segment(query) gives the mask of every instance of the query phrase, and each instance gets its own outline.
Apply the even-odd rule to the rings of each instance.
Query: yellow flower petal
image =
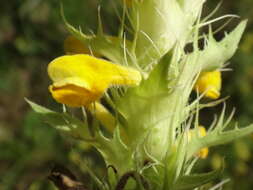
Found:
[[[75,54],[77,55],[62,56],[52,61],[48,66],[48,73],[50,78],[52,79],[53,83],[50,87],[50,91],[52,95],[57,102],[76,107],[81,106],[85,106],[94,101],[98,99],[102,96],[106,89],[112,85],[138,85],[141,80],[141,74],[134,69],[117,65],[105,60],[96,58],[89,55],[83,54]]]
[[[197,154],[198,157],[202,159],[203,159],[207,158],[209,151],[209,149],[207,148],[202,148]]]
[[[208,148],[203,148],[195,155],[198,157],[204,159],[208,156],[209,150]],[[198,129],[198,135],[199,137],[203,137],[206,136],[206,130],[203,126],[199,126]],[[188,138],[190,142],[193,135],[194,130],[190,130],[188,134]]]
[[[195,85],[194,89],[200,93],[205,93],[204,95],[209,98],[214,99],[215,99],[219,98],[220,94],[221,84],[221,72],[219,71],[214,71],[210,72],[202,72],[199,77]]]
[[[206,136],[206,131],[205,127],[201,126],[198,127],[199,132],[199,136],[202,137]]]

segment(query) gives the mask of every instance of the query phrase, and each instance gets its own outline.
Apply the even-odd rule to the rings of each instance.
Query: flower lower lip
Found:
[[[77,107],[86,106],[97,99],[101,96],[101,93],[98,93],[92,92],[82,87],[74,85],[75,84],[66,84],[68,85],[60,86],[55,86],[51,85],[49,88],[52,95],[56,101],[60,103],[65,104],[72,107]]]

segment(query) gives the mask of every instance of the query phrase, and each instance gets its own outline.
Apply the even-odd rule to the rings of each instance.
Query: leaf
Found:
[[[253,124],[243,128],[231,130],[225,132],[221,132],[217,133],[216,130],[213,131],[207,134],[209,135],[206,136],[201,138],[193,139],[192,140],[189,144],[188,147],[188,153],[187,155],[188,159],[201,149],[205,147],[209,147],[219,145],[228,143],[234,140],[250,134],[253,133]]]
[[[42,114],[53,113],[53,111],[49,109],[39,105],[25,98],[25,100],[31,107],[35,112]]]
[[[132,152],[123,142],[120,137],[120,132],[119,127],[120,126],[116,127],[114,131],[113,138],[111,139],[104,137],[102,133],[100,131],[95,137],[96,142],[93,144],[100,153],[102,154],[107,166],[111,165],[117,169],[117,172],[119,176],[129,171],[130,170],[134,170],[133,159]]]
[[[122,39],[115,36],[111,36],[101,33],[97,35],[87,35],[83,34],[81,30],[77,30],[76,28],[69,24],[64,15],[63,6],[61,6],[61,14],[65,25],[68,31],[79,40],[87,47],[88,47],[93,51],[102,55],[106,57],[113,62],[124,65],[125,64],[131,65],[131,60],[129,50],[131,46],[131,42],[126,40],[122,40]],[[127,55],[128,59],[127,64],[125,58]]]
[[[170,148],[172,149],[168,151],[168,154],[165,163],[166,163],[165,172],[165,177],[163,183],[164,184],[163,189],[169,189],[169,187],[172,187],[175,181],[178,177],[182,171],[183,167],[184,167],[186,150],[187,146],[187,139],[182,136],[181,137],[175,145],[174,143],[174,148]]]
[[[41,116],[43,120],[51,126],[60,131],[76,139],[80,139],[89,141],[93,139],[94,138],[90,136],[90,133],[87,126],[82,122],[76,118],[75,118],[71,116],[66,113],[58,113],[46,108],[39,105],[27,99],[25,99],[32,109]]]
[[[148,104],[148,107],[152,107],[152,103],[151,99],[154,98],[158,101],[158,97],[167,95],[168,91],[168,79],[167,81],[168,73],[168,67],[170,63],[171,56],[168,55],[158,63],[152,71],[147,79],[142,81],[140,85],[139,86],[134,88],[128,89],[127,93],[122,97],[116,100],[116,103],[120,112],[127,118],[136,116],[135,114],[140,112],[141,110],[142,112],[143,107]],[[125,106],[126,104],[130,106]]]
[[[162,189],[163,182],[164,178],[164,171],[165,171],[163,166],[159,165],[154,165],[144,170],[143,173],[144,177],[149,180],[149,182],[153,185],[155,186],[153,187],[158,187],[155,189]]]
[[[222,173],[223,169],[219,169],[208,173],[196,174],[188,175],[180,177],[177,181],[173,187],[174,190],[191,190],[195,188],[205,184],[219,177]]]
[[[170,103],[168,93],[168,79],[167,81],[168,73],[168,69],[171,59],[171,55],[166,55],[154,68],[147,79],[142,81],[138,87],[133,88],[129,88],[126,93],[121,97],[114,97],[117,110],[126,120],[128,122],[126,132],[132,142],[136,141],[141,141],[143,137],[147,135],[147,130],[151,127],[166,119],[168,116],[168,107]]]
[[[116,169],[112,166],[108,166],[107,169],[108,180],[110,185],[111,189],[115,189],[115,188],[117,184],[118,178]]]
[[[211,31],[209,33],[207,44],[208,44],[203,51],[194,52],[194,53],[188,55],[190,61],[194,58],[196,53],[198,53],[198,60],[197,58],[198,65],[202,65],[202,70],[205,71],[212,71],[216,69],[221,68],[225,62],[229,60],[234,54],[237,48],[242,35],[246,27],[247,22],[248,21],[244,20],[231,32],[227,35],[226,36],[222,41],[218,42],[215,40]]]

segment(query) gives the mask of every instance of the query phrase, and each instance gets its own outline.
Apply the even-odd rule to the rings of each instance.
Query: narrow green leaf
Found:
[[[174,146],[178,148],[174,148],[174,151],[173,148],[168,152],[168,157],[166,158],[165,165],[166,163],[165,172],[164,185],[163,189],[166,190],[173,185],[178,177],[182,171],[185,160],[186,148],[187,139],[182,136],[178,143],[174,145]]]
[[[191,190],[195,188],[205,184],[219,177],[222,173],[223,169],[219,169],[208,173],[199,174],[195,174],[183,176],[178,179],[173,188],[173,190]]]
[[[115,189],[115,188],[117,184],[118,179],[117,172],[117,170],[113,167],[115,166],[108,166],[107,169],[108,180],[110,185],[111,189]]]
[[[187,155],[188,159],[201,149],[205,147],[209,147],[219,145],[228,143],[236,139],[243,137],[252,133],[253,133],[253,124],[243,128],[231,130],[229,131],[217,133],[216,131],[211,132],[206,136],[201,138],[193,139],[192,140],[189,144],[188,147],[188,153]]]
[[[39,105],[25,98],[25,100],[31,107],[35,112],[42,114],[53,113],[53,111],[49,109]]]
[[[74,138],[78,139],[87,140],[92,140],[88,127],[82,122],[76,118],[75,118],[71,116],[66,113],[61,113],[55,112],[49,109],[48,109],[26,99],[25,99],[34,111],[40,115],[44,121],[45,122],[49,124],[49,125],[62,132],[65,134],[69,135]]]

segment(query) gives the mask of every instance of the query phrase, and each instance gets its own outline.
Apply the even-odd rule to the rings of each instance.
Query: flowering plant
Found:
[[[226,17],[210,20],[213,13],[202,19],[201,12],[205,0],[123,0],[121,4],[123,14],[118,36],[110,36],[103,32],[100,16],[97,35],[86,35],[69,24],[63,16],[66,27],[71,35],[65,42],[66,55],[54,59],[48,66],[48,73],[53,83],[49,87],[52,97],[58,102],[64,105],[62,113],[55,112],[29,101],[28,102],[34,110],[42,116],[47,123],[69,137],[85,142],[95,147],[102,156],[108,168],[108,174],[106,179],[100,180],[93,176],[98,189],[152,189],[177,190],[198,189],[204,184],[218,177],[222,173],[222,168],[208,173],[192,173],[192,169],[198,160],[208,157],[208,147],[227,143],[253,132],[253,126],[225,130],[234,113],[225,120],[225,105],[218,119],[205,129],[199,122],[199,111],[203,108],[213,106],[225,101],[225,99],[218,100],[207,103],[201,103],[202,98],[216,99],[220,97],[221,83],[221,72],[236,50],[247,21],[241,21],[233,31],[228,34],[220,41],[216,41],[213,37],[214,33],[210,27],[208,34],[200,35],[200,29],[204,26],[209,25],[213,22]],[[68,107],[74,107],[83,111],[84,121],[68,113]],[[185,48],[186,44],[191,44],[193,49],[190,53],[186,53]],[[205,42],[204,48],[200,50],[198,43],[203,38]],[[195,99],[189,98],[194,89],[197,95]],[[128,183],[130,177],[134,179],[133,183]]]

